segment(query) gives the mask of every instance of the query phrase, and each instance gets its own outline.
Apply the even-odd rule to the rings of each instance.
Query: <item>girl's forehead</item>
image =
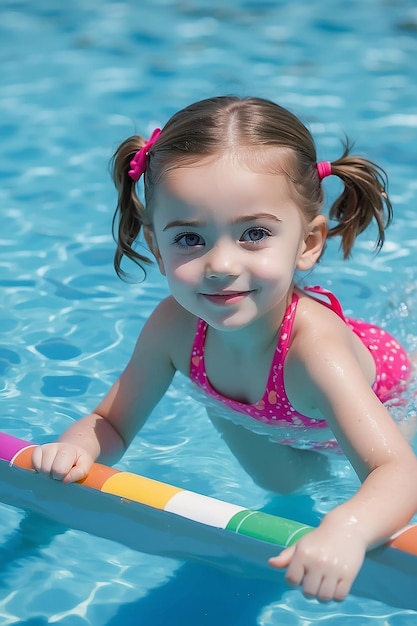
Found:
[[[185,215],[189,220],[194,213],[208,216],[232,215],[236,218],[241,214],[251,215],[269,208],[273,212],[281,206],[297,210],[300,214],[304,213],[303,206],[293,187],[290,150],[267,146],[262,149],[242,148],[225,150],[180,162],[168,164],[163,174],[148,192],[146,199],[147,214],[154,226],[167,212],[169,218],[182,219]]]
[[[294,168],[296,156],[293,150],[285,147],[264,145],[255,147],[243,145],[229,148],[223,148],[215,153],[190,156],[185,160],[171,163],[163,176],[169,176],[170,172],[174,172],[178,169],[191,168],[208,168],[216,164],[223,168],[226,174],[229,167],[238,168],[256,173],[266,173],[277,174],[284,173]]]
[[[286,167],[277,162],[267,164],[256,159],[241,158],[241,155],[228,152],[220,155],[206,157],[200,161],[169,169],[160,181],[162,188],[171,195],[180,196],[190,194],[198,196],[205,193],[211,194],[220,193],[227,195],[228,191],[232,191],[236,194],[245,193],[261,193],[267,187],[284,187],[288,190],[289,179],[286,175]]]
[[[259,213],[274,213],[278,211],[299,210],[291,191],[291,182],[282,167],[275,167],[273,171],[259,165],[255,160],[255,166],[232,153],[224,153],[199,162],[170,169],[156,187],[152,202],[152,211],[153,219],[159,222],[158,216],[166,215],[170,219],[179,219],[185,216],[189,219],[196,213],[203,219],[208,219],[210,215],[217,219],[234,220],[243,215],[255,215]]]

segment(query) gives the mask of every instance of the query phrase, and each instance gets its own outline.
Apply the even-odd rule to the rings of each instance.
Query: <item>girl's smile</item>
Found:
[[[207,299],[211,303],[218,306],[226,306],[237,305],[243,300],[254,292],[254,290],[244,291],[228,291],[224,290],[226,291],[209,294],[205,293],[200,294]]]

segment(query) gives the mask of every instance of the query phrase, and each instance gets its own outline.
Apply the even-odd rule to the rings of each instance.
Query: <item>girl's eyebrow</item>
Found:
[[[231,221],[232,225],[241,223],[254,222],[261,220],[268,220],[278,222],[283,221],[274,214],[266,213],[256,213],[258,214],[242,216]],[[181,227],[198,228],[204,227],[208,224],[206,222],[197,220],[173,220],[166,225],[163,229],[163,232],[171,228]]]
[[[274,214],[266,213],[257,213],[252,215],[242,216],[239,218],[233,221],[233,223],[248,222],[253,222],[261,220],[266,220],[278,222],[279,222],[283,221],[275,215]]]
[[[183,228],[184,227],[197,228],[206,226],[206,223],[198,220],[175,220],[170,222],[163,228],[163,232],[171,228],[181,227]]]

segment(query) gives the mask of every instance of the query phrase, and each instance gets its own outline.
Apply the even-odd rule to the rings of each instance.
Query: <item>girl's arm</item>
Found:
[[[95,410],[70,426],[55,443],[48,444],[35,448],[33,454],[33,463],[36,470],[50,474],[53,478],[67,482],[77,481],[86,476],[93,462],[97,459],[106,463],[112,463],[122,456],[136,434],[144,424],[150,413],[163,395],[171,382],[176,370],[170,352],[175,350],[175,336],[180,337],[180,332],[176,333],[175,328],[181,324],[180,312],[168,298],[158,306],[145,325],[138,339],[133,355],[124,371]]]
[[[347,329],[338,320],[334,323],[326,316],[326,326],[316,327],[314,331],[294,339],[293,355],[286,370],[286,386],[295,388],[292,382],[296,380],[298,389],[303,389],[303,410],[308,406],[312,412],[318,409],[325,418],[363,483],[354,496],[325,516],[318,528],[270,561],[276,567],[288,567],[287,578],[293,584],[301,584],[306,595],[313,595],[322,600],[343,599],[347,594],[362,564],[366,552],[388,540],[391,535],[405,525],[417,510],[417,459],[391,416],[372,391],[364,375],[352,347]],[[299,407],[294,399],[295,409]]]

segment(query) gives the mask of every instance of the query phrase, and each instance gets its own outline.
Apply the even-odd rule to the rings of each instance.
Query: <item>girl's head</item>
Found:
[[[307,225],[321,212],[324,198],[321,181],[317,168],[316,148],[311,134],[298,118],[286,109],[270,101],[258,98],[242,98],[231,96],[222,96],[197,102],[176,113],[166,124],[146,155],[146,170],[144,176],[145,207],[140,201],[136,189],[136,183],[129,175],[131,161],[146,142],[142,137],[134,136],[122,143],[113,157],[113,176],[119,195],[114,221],[119,220],[115,266],[117,273],[122,277],[121,261],[125,255],[141,266],[152,261],[132,248],[142,227],[152,229],[155,190],[169,170],[196,165],[203,160],[229,153],[239,160],[243,165],[253,171],[287,176],[293,197]],[[330,209],[330,218],[337,223],[328,231],[328,236],[341,236],[341,244],[345,258],[349,256],[356,237],[375,219],[378,229],[377,247],[381,247],[384,240],[384,228],[391,218],[391,206],[386,191],[385,173],[376,165],[365,159],[349,155],[349,146],[347,143],[341,158],[331,163],[331,173],[339,177],[344,185],[343,191]]]

